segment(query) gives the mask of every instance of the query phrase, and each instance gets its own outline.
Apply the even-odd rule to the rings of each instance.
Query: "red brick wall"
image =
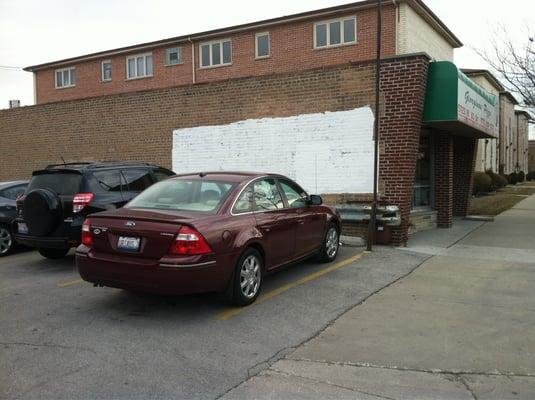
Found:
[[[440,228],[450,228],[453,222],[453,207],[454,179],[453,175],[454,171],[454,153],[453,136],[449,133],[431,132],[435,137],[435,207],[437,211],[437,226]]]
[[[0,172],[0,181],[28,177],[32,171],[48,164],[61,162],[61,155],[68,161],[122,159],[152,162],[171,168],[172,131],[176,128],[225,124],[252,118],[281,117],[320,112],[346,110],[368,105],[373,102],[374,69],[372,63],[361,63],[315,69],[304,72],[244,78],[193,85],[52,103],[0,111],[0,150],[2,157]]]
[[[301,71],[319,67],[337,65],[348,62],[357,62],[373,59],[375,54],[376,21],[374,9],[370,9],[351,14],[342,14],[341,16],[357,15],[357,44],[335,48],[314,50],[313,45],[313,24],[323,19],[318,19],[286,24],[229,35],[222,35],[220,39],[231,38],[233,49],[233,65],[207,69],[199,68],[199,42],[195,42],[196,82],[210,82],[224,79]],[[160,88],[170,87],[192,83],[191,44],[183,43],[184,63],[176,66],[165,66],[165,47],[153,48],[153,77],[126,81],[126,55],[106,57],[93,61],[76,64],[77,74],[76,88],[55,89],[54,68],[36,72],[36,82],[37,103],[43,103]],[[383,21],[383,56],[395,55],[395,9],[392,5],[384,6]],[[255,33],[270,31],[271,58],[255,60]],[[108,59],[112,60],[112,82],[101,82],[101,62]],[[146,51],[135,51],[129,55],[148,52]]]
[[[402,218],[401,226],[392,230],[392,243],[399,245],[407,242],[416,166],[427,77],[427,72],[429,60],[425,55],[391,59],[388,63],[384,63],[381,70],[383,106],[381,114],[380,137],[379,188],[384,195],[381,200],[385,203],[399,205]]]
[[[470,207],[470,203],[472,195],[473,177],[475,167],[477,147],[477,140],[463,137],[453,137],[454,151],[454,156],[453,177],[454,181],[453,190],[453,212],[455,216],[463,217],[467,215]]]

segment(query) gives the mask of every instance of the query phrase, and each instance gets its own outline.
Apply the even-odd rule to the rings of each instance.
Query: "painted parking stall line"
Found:
[[[310,274],[293,282],[289,283],[259,296],[257,300],[249,306],[243,307],[236,307],[230,308],[216,315],[215,320],[224,321],[231,319],[231,318],[240,314],[250,308],[263,303],[269,300],[294,288],[317,279],[325,275],[355,262],[359,260],[370,252],[365,251],[359,254],[334,264],[323,269]]]
[[[75,279],[77,280],[73,280],[60,283],[57,286],[61,288],[77,285],[82,283],[84,281],[81,279]]]

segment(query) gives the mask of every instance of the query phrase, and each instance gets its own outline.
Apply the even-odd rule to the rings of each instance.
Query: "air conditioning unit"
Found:
[[[20,100],[9,100],[9,108],[15,108],[20,107]]]

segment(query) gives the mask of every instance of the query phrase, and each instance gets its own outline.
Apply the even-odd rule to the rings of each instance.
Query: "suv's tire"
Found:
[[[324,238],[318,257],[320,261],[325,263],[332,262],[336,257],[338,253],[339,249],[339,229],[334,223],[330,223]]]
[[[37,251],[44,257],[50,259],[60,259],[64,257],[68,253],[70,249],[69,248],[65,249],[57,249],[45,248],[41,248]]]
[[[10,229],[7,225],[0,224],[0,257],[6,256],[11,253],[15,245],[15,242]]]
[[[233,288],[231,298],[231,303],[238,306],[245,306],[254,302],[258,296],[260,292],[263,279],[263,260],[261,255],[255,248],[248,248],[241,256],[235,268],[232,282]]]
[[[26,195],[23,205],[23,217],[28,227],[30,234],[36,236],[45,236],[53,231],[60,222],[62,213],[61,206],[61,201],[57,195],[48,189],[35,189]]]

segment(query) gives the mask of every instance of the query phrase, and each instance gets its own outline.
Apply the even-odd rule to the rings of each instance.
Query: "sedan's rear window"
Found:
[[[215,213],[224,202],[228,196],[234,184],[226,182],[203,180],[184,180],[170,179],[158,183],[152,186],[143,192],[127,204],[126,208],[134,208],[157,209],[189,211],[209,213]]]
[[[73,195],[79,192],[82,177],[81,174],[60,172],[61,173],[46,173],[34,175],[31,180],[28,187],[27,192],[29,192],[34,189],[47,189],[60,195]]]

